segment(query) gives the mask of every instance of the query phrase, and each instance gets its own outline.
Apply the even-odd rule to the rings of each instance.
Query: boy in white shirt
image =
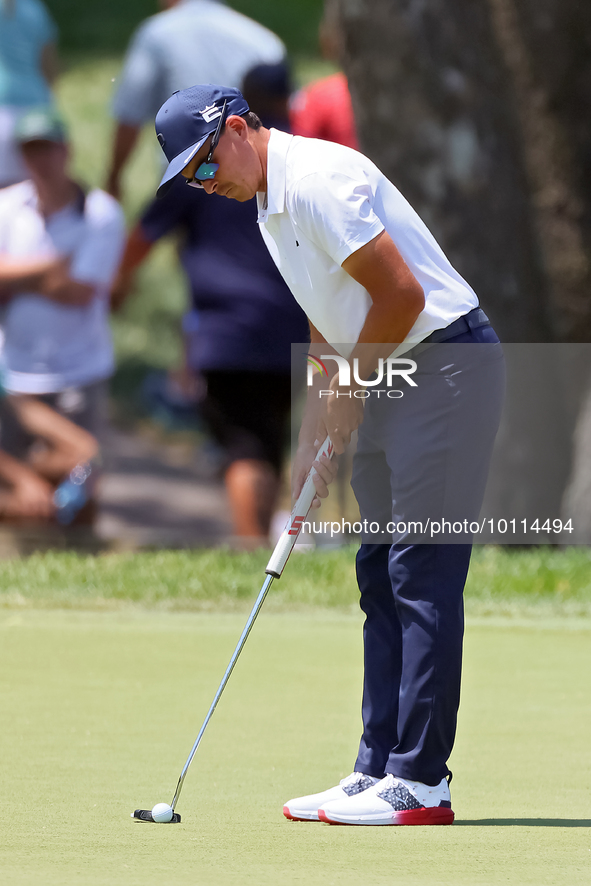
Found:
[[[0,291],[5,302],[4,317],[3,385],[9,393],[35,395],[99,438],[104,419],[108,379],[115,368],[109,321],[109,290],[120,260],[125,234],[123,212],[114,198],[96,188],[87,194],[68,174],[69,153],[65,125],[53,110],[43,107],[28,112],[20,119],[15,133],[30,179],[0,191]],[[30,440],[3,440],[2,446],[17,457]]]
[[[15,133],[31,178],[0,193],[0,289],[8,300],[4,316],[4,385],[9,392],[52,396],[57,402],[83,399],[85,389],[104,382],[114,370],[113,350],[108,320],[110,285],[117,269],[124,241],[124,221],[122,211],[117,202],[103,191],[93,190],[87,194],[67,175],[68,149],[64,125],[53,111],[41,108],[23,116]],[[69,411],[65,402],[62,411]]]

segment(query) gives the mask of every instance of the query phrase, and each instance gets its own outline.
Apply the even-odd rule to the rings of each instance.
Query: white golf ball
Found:
[[[154,822],[164,823],[171,822],[173,815],[173,811],[170,805],[163,803],[157,803],[151,811]]]

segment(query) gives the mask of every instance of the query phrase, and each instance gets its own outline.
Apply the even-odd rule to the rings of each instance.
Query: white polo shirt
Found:
[[[3,324],[5,339],[3,357],[4,385],[10,392],[37,394],[56,393],[71,387],[79,387],[107,378],[114,370],[113,348],[109,324],[109,289],[118,266],[124,242],[125,228],[122,209],[111,196],[100,190],[93,190],[87,195],[83,213],[80,206],[70,205],[44,219],[38,209],[36,189],[29,180],[0,191],[0,255],[36,258],[66,256],[70,258],[70,275],[76,280],[94,287],[95,295],[88,305],[79,307],[60,304],[34,292],[22,292],[10,299],[4,313]]]
[[[479,305],[473,290],[451,265],[429,230],[399,191],[367,157],[349,148],[325,141],[294,136],[272,129],[268,147],[267,192],[257,194],[260,228],[267,247],[294,296],[318,331],[346,357],[358,339],[371,304],[368,291],[341,268],[344,260],[386,229],[423,290],[426,305],[405,340],[394,353],[402,353],[437,329],[443,328]]]

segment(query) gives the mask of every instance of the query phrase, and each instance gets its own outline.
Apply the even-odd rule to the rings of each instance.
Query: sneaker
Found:
[[[454,822],[454,813],[451,808],[449,784],[445,777],[437,786],[430,786],[423,783],[395,777],[390,774],[359,795],[348,795],[322,803],[318,811],[319,819],[330,824],[359,825],[448,825]]]
[[[323,792],[298,798],[288,801],[283,808],[283,813],[287,819],[298,821],[319,821],[318,810],[321,805],[334,801],[343,801],[360,794],[379,782],[379,779],[355,771],[349,776],[341,780],[339,785]]]

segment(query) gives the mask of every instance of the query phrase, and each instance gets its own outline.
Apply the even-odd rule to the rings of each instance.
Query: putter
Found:
[[[170,823],[178,823],[182,820],[180,814],[174,811],[180,796],[187,772],[199,746],[206,728],[213,714],[265,599],[273,580],[280,578],[289,557],[294,547],[304,522],[311,507],[316,492],[313,480],[316,470],[312,467],[309,472],[286,526],[273,551],[265,570],[267,577],[255,602],[239,640],[190,753],[181,772],[171,805],[172,815]],[[328,435],[317,452],[317,459],[324,455],[331,457],[335,449]],[[154,822],[151,810],[137,809],[132,814],[132,818],[142,821]]]

